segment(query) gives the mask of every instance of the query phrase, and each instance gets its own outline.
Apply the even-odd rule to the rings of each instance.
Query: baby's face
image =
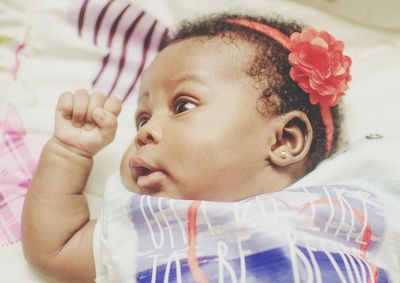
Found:
[[[252,80],[245,72],[245,66],[249,66],[253,59],[254,51],[249,44],[241,42],[234,45],[218,39],[207,40],[203,38],[195,38],[171,44],[160,53],[146,71],[143,77],[136,116],[138,132],[134,140],[125,153],[121,163],[121,174],[123,182],[128,189],[136,193],[182,199],[195,199],[229,201],[242,199],[252,196],[259,187],[260,175],[266,165],[267,151],[272,135],[266,135],[272,122],[257,111],[259,93]]]

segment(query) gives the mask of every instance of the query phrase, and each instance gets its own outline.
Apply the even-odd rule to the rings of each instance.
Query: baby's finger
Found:
[[[62,115],[63,118],[67,119],[71,119],[72,117],[73,104],[74,104],[73,94],[70,92],[64,92],[63,95],[62,93],[58,99],[58,100],[56,108],[56,111],[59,111]]]
[[[121,101],[117,98],[112,96],[112,97],[107,98],[104,105],[104,109],[109,112],[116,116],[118,116],[121,111]]]
[[[84,124],[89,102],[89,95],[87,91],[82,89],[78,89],[80,90],[75,91],[74,96],[72,118],[73,124],[78,127],[82,126]]]
[[[116,132],[117,126],[117,119],[115,115],[100,107],[94,109],[93,114],[93,118],[100,129],[102,135],[105,140],[109,141],[113,140],[114,137]]]
[[[91,94],[89,104],[87,111],[86,118],[86,123],[93,124],[94,122],[92,115],[93,117],[93,110],[98,107],[103,107],[103,106],[105,102],[106,98],[101,92],[97,91],[96,91]]]

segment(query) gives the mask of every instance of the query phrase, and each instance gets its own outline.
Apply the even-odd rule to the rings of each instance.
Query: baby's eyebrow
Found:
[[[196,82],[201,84],[205,84],[204,80],[202,80],[200,75],[191,74],[189,73],[190,74],[185,74],[182,76],[177,77],[176,79],[172,79],[171,82],[172,83],[176,84],[179,83],[186,81],[191,81]]]
[[[176,78],[172,78],[168,80],[168,84],[169,84],[168,88],[173,88],[180,83],[187,82],[192,82],[200,84],[204,86],[206,86],[207,85],[206,80],[202,78],[201,74],[198,74],[186,73],[181,76],[177,76]],[[139,95],[137,102],[137,105],[141,104],[144,101],[149,99],[150,95],[150,94],[147,90]]]
[[[149,94],[150,93],[146,92],[140,95],[139,96],[137,103],[139,104],[140,103],[145,99],[148,99],[149,95]]]

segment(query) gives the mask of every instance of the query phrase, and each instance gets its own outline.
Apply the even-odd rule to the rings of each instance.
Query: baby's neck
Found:
[[[245,199],[259,195],[273,192],[280,191],[290,186],[300,179],[305,175],[305,166],[302,164],[296,164],[288,166],[283,167],[273,166],[269,166],[264,168],[257,177],[252,180],[248,182],[247,188],[253,188],[251,189],[243,189],[243,196],[239,199],[235,199],[236,201],[240,200]]]

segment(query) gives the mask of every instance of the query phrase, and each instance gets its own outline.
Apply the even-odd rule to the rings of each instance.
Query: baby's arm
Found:
[[[29,262],[42,272],[60,281],[75,282],[94,282],[95,274],[94,263],[92,251],[92,239],[95,221],[89,221],[89,212],[86,197],[82,194],[92,167],[92,157],[114,139],[117,126],[116,116],[120,113],[121,103],[117,98],[107,98],[98,92],[90,95],[85,90],[79,90],[74,93],[65,93],[61,95],[58,101],[56,112],[54,133],[43,149],[35,175],[26,197],[22,219],[22,241],[24,252]]]

